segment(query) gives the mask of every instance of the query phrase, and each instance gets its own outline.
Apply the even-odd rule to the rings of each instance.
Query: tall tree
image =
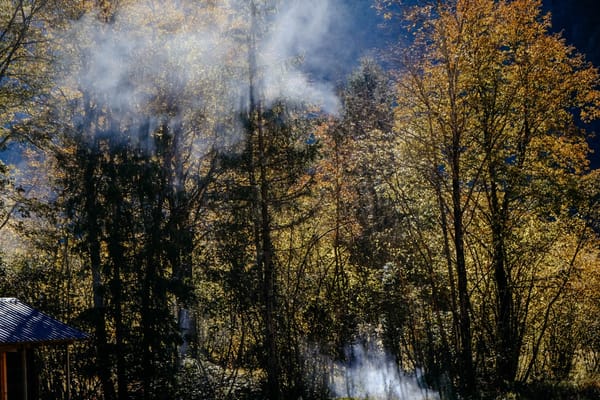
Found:
[[[205,189],[213,170],[216,104],[200,103],[197,97],[211,99],[222,86],[207,84],[207,74],[212,72],[202,61],[208,49],[191,41],[174,40],[186,36],[192,37],[198,32],[180,23],[185,16],[192,21],[207,20],[213,9],[198,7],[193,14],[182,4],[171,4],[167,13],[160,13],[148,3],[125,2],[100,9],[100,21],[84,15],[85,23],[73,22],[61,50],[64,57],[72,57],[67,74],[58,76],[66,102],[54,109],[62,125],[64,147],[58,152],[65,172],[62,182],[76,234],[80,241],[92,276],[94,326],[100,379],[105,398],[126,398],[138,396],[148,399],[169,396],[173,389],[175,373],[193,341],[189,314],[193,301],[191,281],[194,242],[202,213]],[[126,52],[120,45],[121,36],[128,37]],[[136,63],[136,57],[147,59],[147,63]]]
[[[549,33],[549,17],[540,15],[540,1],[458,1],[433,3],[428,7],[415,7],[409,18],[413,24],[414,42],[407,54],[399,84],[396,126],[405,151],[425,158],[428,164],[414,164],[438,194],[440,227],[449,246],[444,251],[451,269],[448,276],[450,284],[456,279],[457,307],[454,311],[456,332],[461,339],[459,344],[461,388],[466,393],[474,393],[476,372],[474,342],[474,317],[478,320],[471,293],[478,287],[472,268],[485,259],[484,276],[490,276],[493,287],[493,344],[497,382],[501,385],[510,385],[517,376],[528,310],[529,298],[520,285],[523,271],[519,263],[520,256],[545,250],[541,248],[527,248],[516,239],[518,229],[531,214],[544,218],[568,218],[569,188],[587,172],[585,133],[575,126],[575,118],[586,120],[596,117],[598,104],[597,72],[558,37]],[[470,244],[478,240],[486,251],[475,253]],[[579,246],[574,246],[572,256],[577,259]],[[563,206],[549,210],[550,203]]]
[[[298,288],[303,287],[302,258],[294,255],[303,252],[305,243],[297,241],[296,230],[310,214],[302,201],[309,193],[311,179],[309,171],[310,163],[315,159],[317,147],[309,135],[313,122],[308,116],[309,110],[302,105],[295,105],[284,96],[274,97],[269,95],[266,83],[269,78],[266,74],[271,65],[264,65],[259,61],[265,59],[262,46],[270,33],[270,14],[275,12],[273,2],[254,1],[241,7],[249,17],[244,47],[247,52],[243,75],[246,91],[243,96],[247,101],[242,109],[241,141],[238,146],[223,153],[221,162],[223,173],[216,186],[225,189],[216,205],[221,213],[226,212],[228,216],[219,218],[219,235],[215,238],[221,263],[229,267],[226,276],[227,288],[234,296],[238,309],[251,328],[253,346],[258,353],[249,359],[265,371],[264,393],[269,399],[279,399],[302,394],[302,380],[299,365],[301,343],[298,336],[301,304],[298,299]]]
[[[14,149],[14,143],[34,141],[40,143],[40,136],[47,139],[47,135],[43,135],[24,129],[22,125],[32,117],[42,97],[48,91],[49,39],[44,33],[46,28],[53,20],[53,2],[44,0],[21,0],[0,3],[0,152]],[[0,161],[0,230],[10,225],[10,219],[15,211],[27,208],[27,200],[24,191],[11,188],[11,168]],[[16,187],[23,187],[17,182]],[[14,175],[18,171],[12,171]]]

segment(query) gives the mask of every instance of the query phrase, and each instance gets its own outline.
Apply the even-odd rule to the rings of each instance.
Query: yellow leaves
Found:
[[[495,183],[500,200],[510,199],[506,206],[508,214],[515,213],[514,228],[519,229],[518,213],[543,212],[544,201],[563,202],[565,208],[551,211],[559,214],[568,211],[566,194],[588,169],[588,148],[584,133],[575,126],[573,109],[579,109],[581,118],[587,121],[600,116],[598,82],[598,72],[584,61],[560,36],[549,34],[550,20],[548,15],[541,15],[541,2],[537,0],[494,1],[489,0],[459,0],[439,5],[430,22],[432,29],[415,31],[417,49],[422,55],[417,64],[408,65],[397,86],[398,106],[395,111],[395,124],[401,157],[421,166],[420,171],[431,171],[437,166],[443,166],[445,174],[449,172],[449,148],[458,149],[460,181],[463,186],[464,201],[474,198],[481,213],[477,218],[485,218],[490,185]],[[486,224],[479,221],[479,229]],[[541,208],[533,211],[534,204]]]

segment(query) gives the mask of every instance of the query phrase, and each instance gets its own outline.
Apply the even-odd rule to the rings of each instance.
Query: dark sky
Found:
[[[568,43],[572,45],[581,53],[585,54],[588,60],[592,62],[596,67],[600,67],[600,1],[596,0],[543,0],[544,9],[551,12],[552,16],[553,30],[557,32],[562,32]],[[594,123],[588,128],[596,133],[596,137],[591,139],[590,143],[595,152],[591,158],[593,168],[600,168],[600,121]]]
[[[543,0],[544,9],[551,12],[552,16],[553,28],[556,31],[561,31],[570,44],[574,45],[580,52],[585,53],[592,62],[596,65],[600,65],[600,2],[597,0]]]

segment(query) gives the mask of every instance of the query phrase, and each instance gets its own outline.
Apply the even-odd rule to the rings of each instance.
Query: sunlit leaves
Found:
[[[428,183],[413,198],[415,203],[425,196],[439,196],[440,228],[444,232],[444,224],[462,224],[450,239],[453,246],[460,246],[456,232],[464,233],[467,255],[469,288],[472,292],[474,327],[483,332],[474,334],[495,349],[497,375],[506,374],[507,380],[516,374],[518,353],[503,355],[502,348],[521,345],[523,337],[533,331],[538,339],[525,345],[534,347],[533,364],[547,328],[548,316],[540,326],[532,317],[555,312],[558,303],[566,294],[567,283],[576,280],[575,266],[584,247],[589,250],[585,223],[575,211],[581,208],[580,183],[587,179],[589,149],[584,131],[575,124],[580,120],[587,121],[599,113],[598,73],[559,36],[549,33],[550,18],[540,14],[541,1],[458,1],[413,8],[408,17],[413,24],[414,43],[407,53],[399,79],[395,126],[398,151],[408,168],[401,176],[403,181],[410,182],[410,169]],[[533,294],[544,290],[555,294],[540,299]],[[451,271],[447,277],[450,286],[453,280]],[[444,252],[440,241],[438,253]],[[450,264],[459,262],[451,257]]]

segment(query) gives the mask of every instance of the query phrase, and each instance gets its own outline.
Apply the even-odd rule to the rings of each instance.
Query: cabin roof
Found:
[[[0,298],[0,345],[33,344],[69,343],[78,340],[82,340],[87,338],[86,334],[55,319],[23,303],[15,298]]]

